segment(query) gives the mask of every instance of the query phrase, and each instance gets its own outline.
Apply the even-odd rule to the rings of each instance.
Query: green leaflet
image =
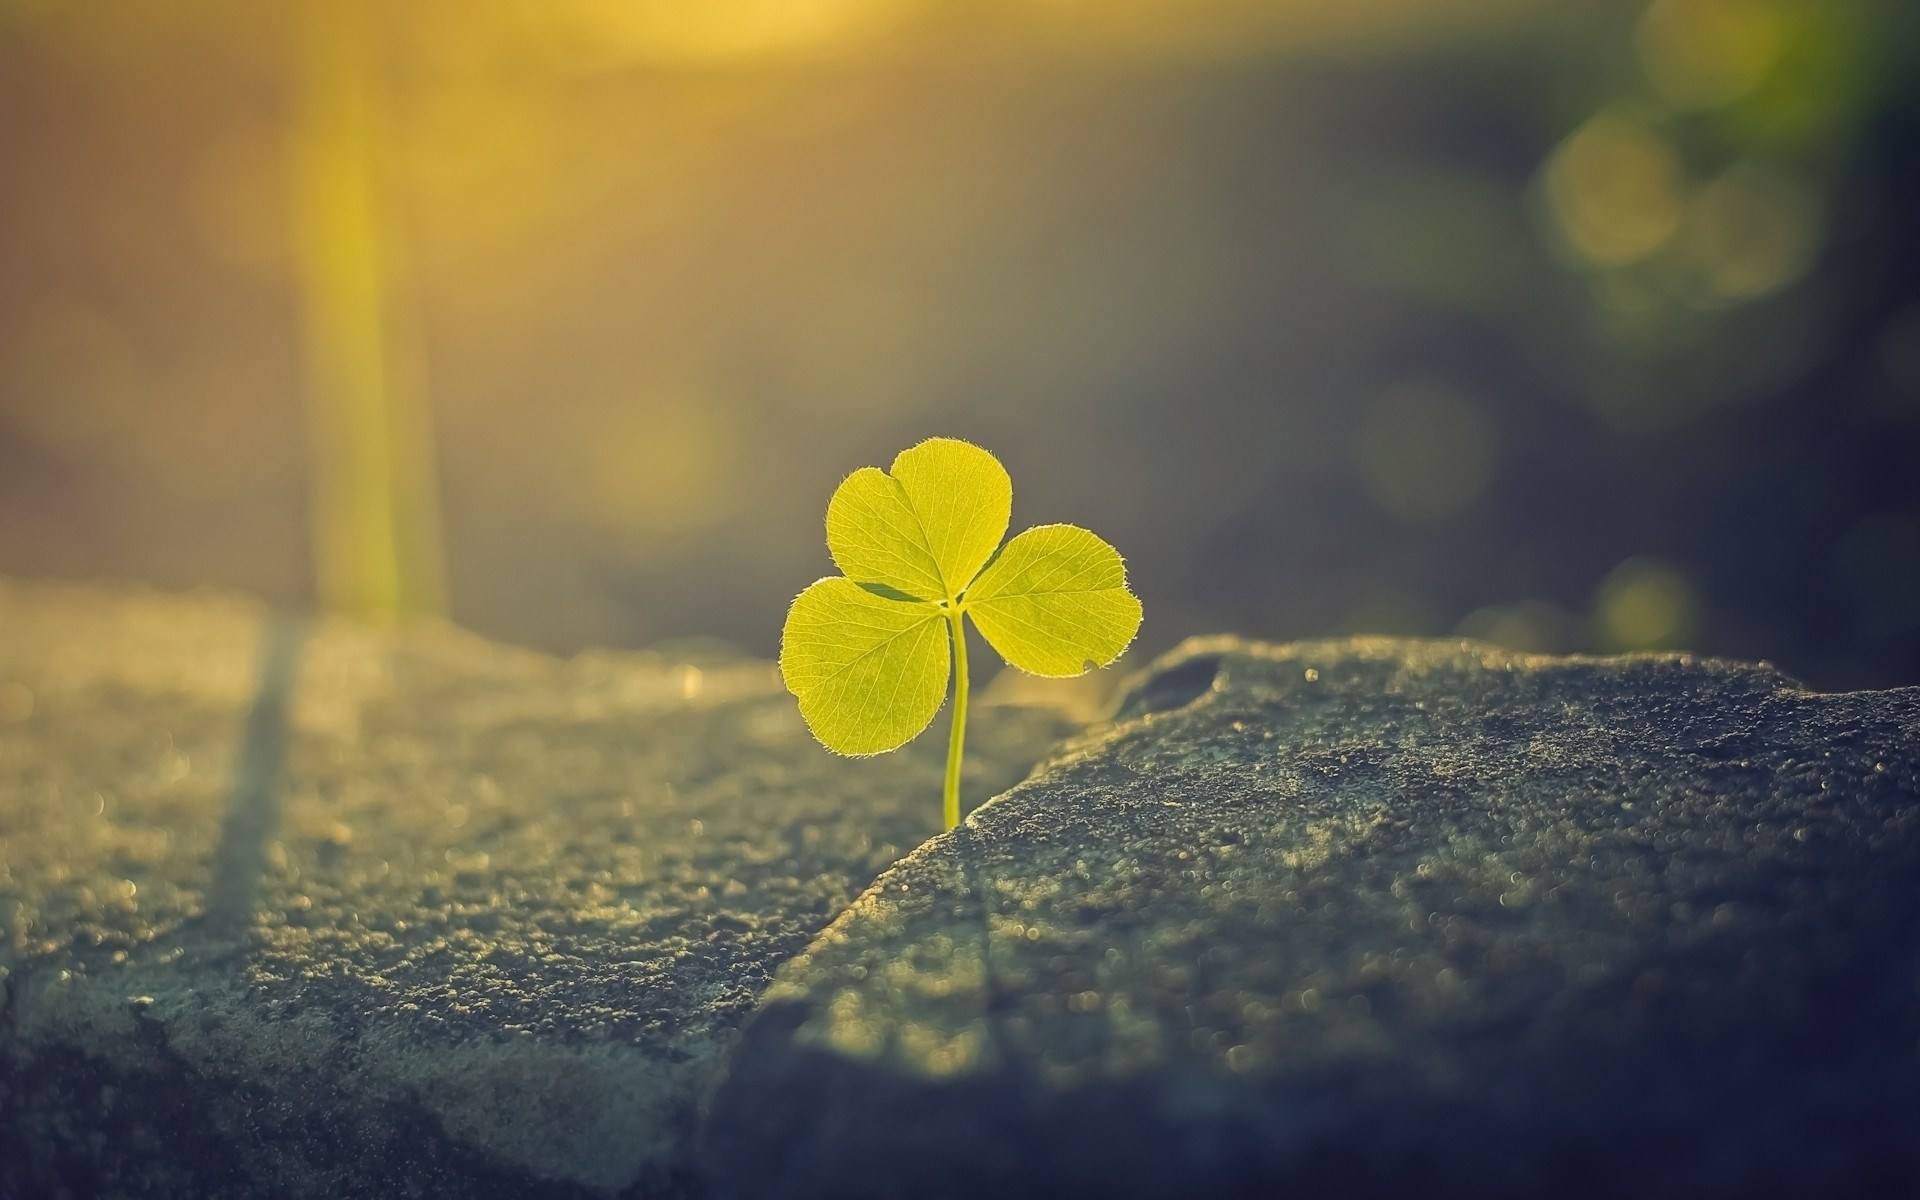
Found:
[[[955,679],[956,717],[949,753],[945,802],[949,829],[957,821],[957,793],[968,680],[961,624],[969,614],[989,643],[1013,666],[1040,675],[1066,678],[1114,661],[1129,645],[1141,624],[1141,604],[1126,588],[1124,563],[1112,546],[1084,529],[1062,524],[1032,528],[1001,546],[1011,513],[1011,481],[992,454],[967,442],[935,437],[900,453],[889,471],[866,467],[844,479],[830,500],[826,521],[829,552],[845,575],[816,581],[794,600],[783,631],[780,670],[813,734],[829,749],[847,755],[877,754],[900,746],[928,727],[944,699],[950,676]]]
[[[818,580],[797,597],[789,612],[782,640],[780,667],[785,684],[799,700],[801,712],[814,736],[831,750],[848,755],[869,755],[897,748],[928,726],[944,699],[950,670],[946,622],[937,606],[927,602],[887,600],[842,577]]]
[[[934,438],[898,454],[889,474],[868,466],[843,481],[829,502],[826,539],[835,562],[847,577],[858,582],[883,584],[915,597],[936,601],[956,598],[989,559],[1005,535],[1011,514],[1011,481],[1002,465],[987,451],[956,439]]]
[[[1062,524],[1037,527],[1015,537],[969,587],[963,605],[989,643],[1013,666],[1040,676],[1071,677],[1114,661],[1132,640],[1142,621],[1142,605],[1126,588],[1123,560],[1111,545],[1082,528]]]

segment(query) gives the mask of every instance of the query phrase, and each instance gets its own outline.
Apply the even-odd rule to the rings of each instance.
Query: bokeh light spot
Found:
[[[1671,142],[1652,127],[1620,115],[1600,114],[1576,130],[1552,153],[1545,167],[1545,186],[1555,223],[1566,244],[1583,259],[1596,266],[1616,266],[1640,260],[1661,247],[1680,227],[1684,210],[1684,178],[1680,156]]]
[[[1455,631],[1458,635],[1519,651],[1531,653],[1563,653],[1574,648],[1574,621],[1563,609],[1546,600],[1530,599],[1506,606],[1488,606],[1473,611],[1456,626]]]
[[[1594,607],[1600,648],[1612,651],[1647,651],[1684,647],[1697,622],[1699,605],[1693,587],[1677,569],[1651,558],[1637,557],[1623,562],[1605,577],[1596,593]]]
[[[1705,283],[1715,297],[1727,301],[1744,301],[1772,293],[1800,279],[1814,262],[1822,228],[1815,205],[1800,187],[1783,177],[1752,164],[1741,163],[1700,189],[1689,208],[1686,246],[1702,267]]]
[[[1665,100],[1681,108],[1702,108],[1725,104],[1745,96],[1761,84],[1779,61],[1790,40],[1789,23],[1778,5],[1764,0],[1656,0],[1647,9],[1637,29],[1637,49],[1648,78]]]
[[[1433,381],[1413,378],[1391,387],[1365,416],[1354,449],[1355,460],[1370,497],[1380,509],[1406,522],[1422,522],[1446,517],[1465,510],[1485,488],[1494,460],[1496,442],[1492,423],[1481,407],[1455,390]]]

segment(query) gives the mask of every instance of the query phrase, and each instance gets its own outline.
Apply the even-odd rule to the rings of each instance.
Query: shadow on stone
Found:
[[[892,862],[937,829],[943,757],[934,740],[880,760],[837,759],[812,741],[770,664],[719,651],[585,656],[567,663],[431,626],[394,634],[328,621],[312,628],[293,687],[293,644],[246,600],[0,583],[0,681],[32,695],[23,720],[0,720],[0,760],[14,766],[0,808],[0,1196],[661,1197],[698,1195],[689,1156],[697,1100],[771,976]],[[1077,725],[1047,708],[999,706],[981,711],[971,734],[968,789],[981,797],[1008,787]]]
[[[1116,717],[1123,719],[1182,708],[1194,702],[1215,687],[1221,668],[1221,658],[1214,654],[1200,654],[1149,670],[1145,677],[1129,688],[1120,701]]]

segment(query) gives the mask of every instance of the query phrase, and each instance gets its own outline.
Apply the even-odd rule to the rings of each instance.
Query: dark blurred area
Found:
[[[1269,0],[702,0],[253,4],[229,0],[0,0],[0,573],[242,587],[279,602],[390,615],[440,610],[479,632],[555,651],[712,635],[770,655],[790,597],[830,568],[820,522],[838,479],[933,434],[971,438],[1000,455],[1015,479],[1015,524],[1084,523],[1123,549],[1147,614],[1138,656],[1212,630],[1287,639],[1344,632],[1461,633],[1540,651],[1683,648],[1773,661],[1822,689],[1920,683],[1920,6],[1909,0]]]

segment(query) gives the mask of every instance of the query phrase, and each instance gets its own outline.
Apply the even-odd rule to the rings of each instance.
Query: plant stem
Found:
[[[294,7],[300,12],[299,117],[290,128],[295,272],[304,314],[311,534],[316,595],[322,607],[379,622],[444,614],[445,600],[430,411],[420,374],[422,353],[409,321],[401,228],[393,213],[386,138],[393,113],[382,73],[385,23],[376,0],[306,0]]]
[[[959,789],[968,701],[969,680],[965,632],[962,615],[958,609],[949,609],[953,650],[955,693],[944,787],[944,828],[949,831],[957,827],[960,818]]]

